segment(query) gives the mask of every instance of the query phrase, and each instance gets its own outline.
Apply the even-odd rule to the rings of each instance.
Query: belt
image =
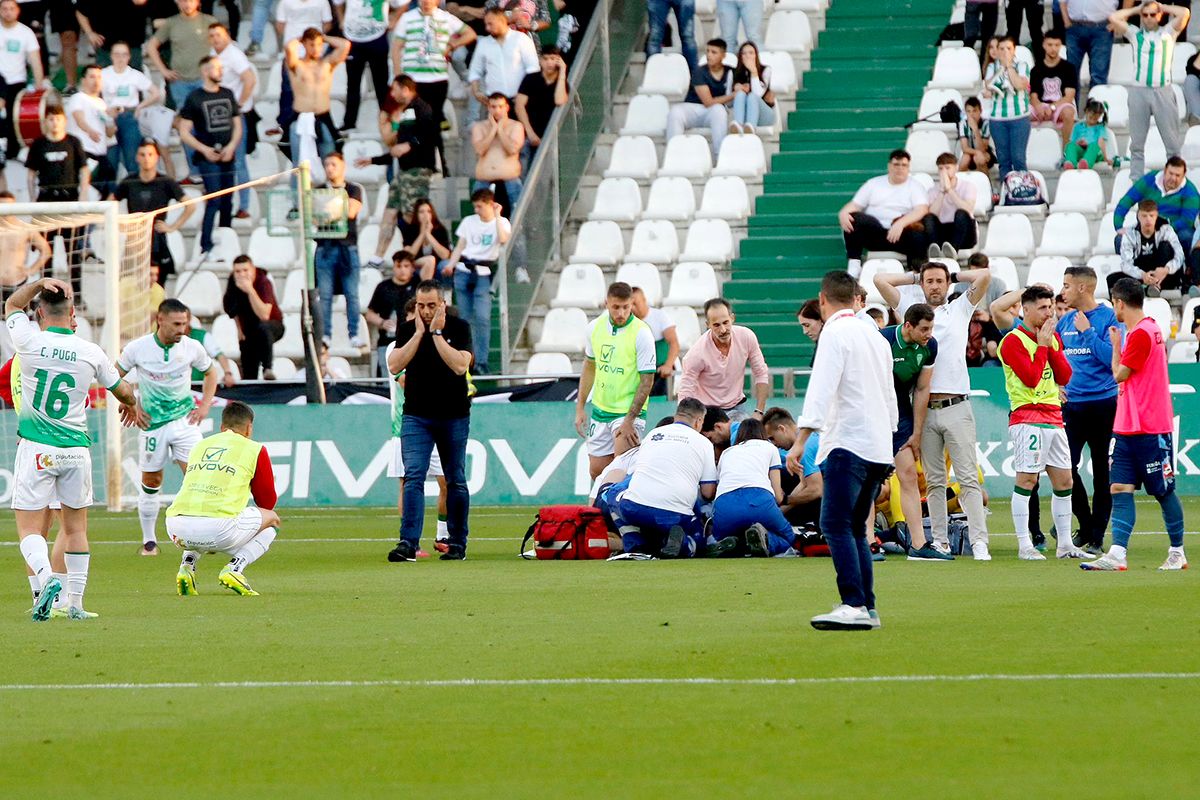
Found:
[[[934,410],[947,408],[958,404],[968,400],[968,395],[957,395],[951,397],[929,401],[928,408]]]
[[[1096,21],[1084,20],[1072,20],[1072,26],[1080,25],[1079,26],[1099,27],[1104,26],[1105,28],[1108,24],[1107,20]]]
[[[748,400],[747,396],[743,395],[739,401],[731,406],[721,409],[727,412],[735,409],[745,404]]]

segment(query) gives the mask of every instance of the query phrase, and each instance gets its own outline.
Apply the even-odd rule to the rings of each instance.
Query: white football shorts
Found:
[[[226,553],[232,555],[246,545],[262,528],[262,511],[255,507],[247,507],[237,517],[219,518],[184,516],[167,516],[166,525],[168,534],[178,547],[203,553]]]

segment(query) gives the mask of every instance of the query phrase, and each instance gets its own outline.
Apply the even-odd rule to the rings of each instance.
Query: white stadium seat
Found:
[[[1152,124],[1150,128],[1146,139],[1144,153],[1145,169],[1148,171],[1162,169],[1165,165],[1167,157],[1166,148],[1156,125]],[[1131,159],[1131,144],[1126,150],[1126,157]]]
[[[374,256],[376,245],[380,235],[380,225],[375,223],[369,223],[359,230],[358,249],[361,263],[365,263]],[[394,228],[388,247],[384,250],[386,255],[394,252],[403,246],[403,241],[399,229]]]
[[[265,227],[260,226],[251,233],[247,253],[257,267],[269,270],[290,269],[298,265],[299,259],[296,253],[292,237],[271,236]]]
[[[614,266],[624,258],[624,242],[621,230],[618,224],[612,221],[588,221],[581,226],[577,238],[574,252],[569,259],[570,263],[593,263],[605,266]]]
[[[353,358],[362,355],[364,350],[351,346],[350,339],[347,329],[347,319],[345,310],[337,310],[336,304],[333,314],[333,334],[330,349],[331,357]],[[368,330],[365,320],[360,314],[357,320],[357,336],[365,342],[368,337]]]
[[[589,320],[583,310],[578,308],[567,308],[563,309],[550,309],[545,317],[540,339],[534,346],[535,352],[583,353],[585,347],[586,331]]]
[[[1043,230],[1041,244],[1036,251],[1038,256],[1053,256],[1057,255],[1081,258],[1090,250],[1091,244],[1090,230],[1086,218],[1078,212],[1051,213],[1047,218]]]
[[[1173,81],[1179,84],[1184,84],[1186,77],[1186,68],[1189,61],[1195,58],[1197,51],[1196,45],[1186,41],[1180,41],[1175,44],[1173,50],[1172,71],[1173,77]]]
[[[725,263],[732,260],[734,251],[732,234],[727,221],[723,219],[698,219],[689,225],[684,250],[679,259],[687,261],[703,261],[711,263]]]
[[[277,357],[273,359],[271,367],[275,375],[276,380],[283,381],[294,380],[298,374],[298,370],[294,362],[290,358]]]
[[[654,143],[647,135],[635,135],[633,136],[621,136],[614,142],[609,166],[603,173],[604,178],[650,179],[656,174],[658,167],[658,157]]]
[[[1181,155],[1188,163],[1190,167],[1200,163],[1200,126],[1193,126],[1188,128],[1184,140],[1182,147]]]
[[[1070,260],[1062,256],[1040,256],[1032,260],[1025,285],[1029,286],[1039,283],[1049,284],[1055,293],[1059,292],[1062,288],[1064,271],[1071,265]]]
[[[600,267],[595,264],[571,264],[564,267],[560,276],[557,292],[550,304],[552,308],[561,308],[572,307],[590,309],[598,308],[603,305],[607,288],[604,276]]]
[[[178,282],[180,287],[176,290],[176,295],[180,301],[187,305],[194,315],[201,318],[211,318],[222,312],[223,305],[224,285],[216,273],[208,271],[193,271],[180,277]]]
[[[1034,56],[1030,48],[1024,45],[1018,44],[1015,49],[1015,62],[1018,64],[1024,64],[1028,69],[1031,72],[1035,64]]]
[[[224,314],[216,316],[212,324],[211,332],[223,354],[232,360],[240,357],[240,347],[236,321]]]
[[[346,168],[346,180],[372,185],[385,181],[387,169],[386,165],[371,164],[364,167],[355,167],[355,161],[360,158],[370,159],[385,153],[383,146],[379,141],[367,139],[350,139],[345,142],[343,152]]]
[[[656,94],[640,94],[634,96],[629,104],[624,124],[620,130],[621,136],[641,135],[660,136],[665,134],[670,103],[665,96]]]
[[[1128,104],[1128,89],[1124,86],[1110,83],[1106,85],[1092,87],[1089,91],[1088,98],[1097,100],[1107,105],[1108,111],[1108,126],[1112,129],[1124,130],[1128,128],[1129,117]]]
[[[898,259],[885,258],[883,259],[869,259],[862,266],[862,271],[859,278],[860,285],[866,290],[868,302],[883,302],[883,297],[874,284],[874,277],[878,274],[901,274],[905,269]]]
[[[618,269],[616,276],[617,282],[624,282],[635,288],[641,288],[645,294],[648,303],[652,306],[658,306],[662,301],[662,280],[658,268],[652,263],[627,262]]]
[[[913,130],[907,137],[905,148],[911,155],[911,167],[912,171],[932,174],[937,172],[936,160],[938,156],[952,150],[945,133],[938,130]]]
[[[678,176],[688,178],[706,178],[712,170],[712,157],[710,144],[705,136],[694,134],[674,136],[667,144],[662,163],[658,172],[658,176]]]
[[[723,139],[717,165],[712,175],[734,175],[746,178],[760,177],[766,170],[766,158],[762,140],[758,135],[729,135]]]
[[[1143,310],[1146,316],[1153,318],[1159,327],[1165,340],[1171,338],[1172,313],[1169,302],[1163,298],[1145,298]]]
[[[1092,255],[1114,255],[1114,242],[1116,235],[1116,230],[1113,223],[1111,213],[1104,213],[1101,218],[1098,231],[1092,251]],[[1136,214],[1135,209],[1131,213]]]
[[[1046,172],[1056,170],[1062,158],[1062,149],[1061,136],[1054,127],[1039,127],[1031,129],[1026,154],[1027,165],[1030,170],[1036,170]]]
[[[701,306],[709,299],[720,296],[718,280],[711,264],[704,262],[680,262],[672,271],[668,295],[663,302],[667,305],[694,306]]]
[[[746,219],[750,212],[750,203],[748,191],[745,183],[741,178],[734,176],[717,176],[709,179],[705,185],[701,205],[695,215],[697,219],[714,218],[736,220]]]
[[[1168,362],[1176,364],[1185,363],[1193,363],[1197,361],[1196,357],[1197,353],[1198,344],[1194,339],[1190,341],[1177,340],[1168,353]]]
[[[1017,259],[1027,259],[1032,255],[1035,248],[1031,223],[1026,216],[1019,214],[999,214],[993,216],[988,225],[986,241],[983,250],[991,256],[1006,256]]]
[[[1117,43],[1112,46],[1110,58],[1110,66],[1108,78],[1108,83],[1128,86],[1134,83],[1134,62],[1132,46],[1127,43]]]
[[[791,95],[797,90],[798,86],[795,64],[791,53],[784,51],[764,51],[759,54],[763,66],[769,66],[771,70],[770,80],[771,88],[776,95]]]
[[[301,327],[300,313],[284,314],[284,335],[275,345],[273,355],[293,359],[304,359],[304,345]]]
[[[771,51],[785,51],[791,53],[810,51],[812,45],[812,34],[810,22],[806,14],[801,11],[776,11],[769,16],[764,41],[764,49]]]
[[[1051,212],[1075,211],[1087,214],[1096,214],[1102,211],[1105,203],[1104,193],[1099,174],[1092,169],[1082,170],[1065,170],[1060,176],[1053,204],[1049,207]]]
[[[1002,282],[1004,291],[1010,291],[1020,287],[1020,281],[1016,267],[1011,258],[1001,256],[996,257],[989,257],[989,270],[993,277],[993,282],[998,281]]]
[[[936,116],[947,102],[955,102],[961,110],[965,105],[962,93],[957,89],[946,87],[944,88],[932,88],[926,89],[922,97],[917,114],[917,119],[924,119],[931,116]]]
[[[359,301],[359,306],[361,310],[365,311],[374,293],[375,289],[382,280],[382,274],[380,270],[363,264],[360,268],[358,289]]]
[[[985,220],[990,214],[993,208],[993,188],[987,173],[976,171],[958,172],[958,180],[970,183],[976,188],[975,217]]]
[[[288,272],[284,284],[283,292],[280,298],[280,310],[285,313],[299,313],[303,304],[303,292],[306,282],[306,274],[304,269],[293,269]]]
[[[231,270],[233,259],[241,254],[241,246],[236,231],[228,227],[216,227],[213,233],[213,248],[208,259],[202,264],[200,268],[222,271]],[[199,259],[201,252],[200,245],[201,239],[197,236],[194,244],[193,257]],[[201,216],[197,214],[193,216]]]
[[[1125,168],[1117,172],[1114,177],[1110,199],[1107,207],[1110,211],[1115,209],[1116,206],[1132,186],[1132,182],[1129,169]]]
[[[678,237],[673,222],[665,220],[644,220],[639,222],[634,230],[631,244],[624,260],[631,262],[648,262],[656,264],[669,264],[677,260],[679,249]]]
[[[932,78],[927,88],[950,88],[974,92],[981,81],[979,57],[972,48],[944,48],[939,51],[936,59]]]
[[[682,101],[688,90],[692,71],[683,55],[676,53],[659,53],[650,56],[646,62],[642,81],[637,94],[654,94],[661,95],[672,101]]]
[[[694,190],[689,179],[682,177],[659,177],[652,183],[642,219],[664,219],[678,221],[684,221],[692,218],[695,212],[695,199]]]
[[[687,351],[702,335],[701,327],[695,309],[683,306],[668,306],[663,309],[675,324],[676,334],[682,351]]]
[[[632,222],[640,216],[643,210],[641,192],[637,182],[633,178],[622,177],[618,178],[604,178],[598,186],[593,207],[588,216],[588,220],[609,220],[623,222]]]
[[[260,142],[253,153],[247,154],[247,166],[251,180],[275,175],[280,172],[279,155],[275,146],[266,142]]]
[[[1176,341],[1196,341],[1196,337],[1192,329],[1192,322],[1194,318],[1195,311],[1200,305],[1200,298],[1190,298],[1183,308],[1180,318],[1180,324],[1178,333],[1176,337]]]
[[[533,354],[527,363],[525,371],[527,375],[546,375],[560,377],[570,377],[576,374],[570,358],[567,354],[559,352],[539,352]]]

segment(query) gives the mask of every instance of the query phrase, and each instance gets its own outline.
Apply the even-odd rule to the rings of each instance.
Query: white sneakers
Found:
[[[1170,550],[1166,561],[1157,569],[1160,571],[1169,571],[1184,570],[1188,568],[1188,563],[1186,557],[1182,551],[1174,550]]]
[[[871,630],[881,626],[877,615],[873,619],[871,613],[864,607],[852,607],[841,603],[828,613],[816,616],[811,619],[811,626],[818,630]]]
[[[1045,561],[1046,557],[1039,551],[1032,547],[1020,548],[1018,554],[1018,559],[1025,561]]]
[[[971,545],[972,554],[975,561],[991,561],[992,559],[991,555],[985,542],[976,542]]]
[[[1085,551],[1072,545],[1068,544],[1065,548],[1061,547],[1056,550],[1056,557],[1059,559],[1082,559],[1084,560],[1093,558],[1093,556]]]
[[[1106,554],[1095,560],[1086,562],[1080,564],[1081,569],[1088,571],[1123,571],[1127,570],[1127,563],[1125,559],[1118,559],[1110,554]]]

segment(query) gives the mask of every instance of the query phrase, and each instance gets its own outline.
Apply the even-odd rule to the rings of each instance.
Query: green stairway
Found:
[[[845,267],[845,250],[836,215],[865,179],[886,172],[886,153],[905,144],[905,124],[913,120],[934,63],[936,37],[947,23],[952,4],[947,0],[833,0],[826,22],[780,142],[744,239],[723,292],[734,306],[739,322],[755,329],[770,367],[808,367],[813,348],[796,322],[796,312],[805,300],[816,297],[821,276],[828,270]]]

